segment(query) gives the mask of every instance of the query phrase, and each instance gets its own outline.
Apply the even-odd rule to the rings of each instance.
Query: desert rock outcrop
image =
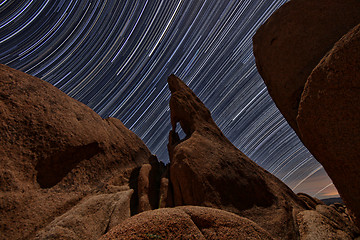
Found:
[[[345,203],[357,218],[357,224],[360,228],[360,178],[358,172],[360,168],[359,160],[360,138],[359,89],[360,83],[359,36],[360,10],[360,0],[322,0],[318,1],[304,0],[293,0],[285,4],[270,17],[263,26],[259,28],[253,39],[257,67],[276,105],[307,148],[323,166],[335,185]]]
[[[69,97],[46,82],[0,64],[0,149],[1,153],[0,170],[0,239],[120,239],[274,239],[298,239],[304,236],[314,236],[312,219],[327,233],[336,231],[344,236],[357,236],[358,232],[354,226],[345,207],[338,204],[327,207],[306,194],[295,195],[285,184],[250,160],[230,143],[215,124],[205,106],[181,80],[171,75],[168,80],[172,95],[170,102],[172,126],[168,147],[171,163],[167,168],[153,156],[141,140],[118,120],[112,118],[104,120],[86,106]],[[180,139],[176,131],[178,121],[187,135],[184,139]],[[207,207],[186,206],[152,210],[156,208],[193,204]]]
[[[139,170],[138,183],[137,193],[138,199],[138,212],[141,212],[155,209],[159,207],[160,200],[162,192],[160,187],[163,174],[165,173],[166,169],[165,165],[161,162],[153,155],[150,159],[148,164],[143,164]]]
[[[298,133],[298,128],[296,123],[296,119],[300,98],[306,81],[311,72],[323,57],[341,37],[360,22],[360,1],[356,0],[293,0],[286,3],[271,16],[257,31],[253,39],[254,47],[254,53],[258,70],[267,86],[270,95],[279,109],[293,129]]]
[[[130,217],[130,200],[134,190],[129,190],[111,194],[103,194],[87,197],[71,209],[64,214],[58,217],[36,235],[35,239],[47,239],[58,240],[68,239],[81,240],[79,239],[88,240],[92,239],[96,240],[109,230],[119,224],[126,219]]]
[[[88,107],[81,103],[69,97],[45,81],[10,68],[4,65],[0,65],[0,209],[0,226],[1,238],[8,239],[24,239],[33,238],[37,232],[71,209],[85,197],[109,193],[115,193],[128,190],[131,178],[135,178],[134,169],[139,168],[143,163],[148,163],[151,153],[142,141],[118,120],[113,118],[103,119]],[[98,219],[98,221],[111,221],[108,219]],[[106,217],[105,213],[96,215]],[[98,232],[99,236],[105,232]]]
[[[259,240],[274,239],[266,231],[253,222],[247,219],[225,211],[205,207],[185,206],[183,207],[167,208],[144,212],[130,218],[123,222],[101,238],[101,240],[124,239],[183,239],[192,239],[196,240],[205,239],[259,239]]]
[[[169,87],[172,93],[170,103],[172,129],[170,133],[168,147],[170,158],[170,180],[173,190],[173,198],[175,206],[188,205],[196,205],[217,208],[232,212],[248,218],[252,220],[276,237],[283,239],[296,239],[297,232],[293,217],[294,213],[305,208],[305,204],[282,182],[249,159],[224,136],[213,120],[209,111],[190,89],[178,78],[173,75],[168,78]],[[179,123],[186,134],[185,138],[181,140],[176,132],[176,124]]]
[[[338,41],[335,45],[316,67],[307,80],[301,99],[297,120],[301,138],[304,143],[310,151],[323,166],[334,183],[343,199],[345,203],[358,219],[360,219],[360,177],[359,173],[360,167],[360,64],[360,24]],[[358,220],[358,226],[360,226],[360,220]]]
[[[73,188],[98,185],[102,183],[120,182],[115,176],[122,176],[125,169],[135,167],[147,162],[151,154],[143,142],[117,119],[111,118],[104,120],[87,106],[69,97],[48,83],[39,79],[10,68],[4,65],[0,65],[0,132],[1,136],[0,141],[2,159],[0,177],[3,183],[0,187],[2,191],[23,190],[38,188]]]
[[[340,211],[342,210],[338,208],[344,208],[333,205],[329,206],[322,204],[318,204],[315,209],[311,210],[306,210],[301,212],[297,214],[297,224],[299,225],[300,239],[302,240],[325,239],[348,239],[350,240],[359,237],[360,232],[355,226],[350,217],[345,211]]]

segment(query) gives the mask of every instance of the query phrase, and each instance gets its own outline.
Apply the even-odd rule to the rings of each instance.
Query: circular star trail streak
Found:
[[[215,121],[227,137],[242,151],[258,164],[285,182],[295,191],[304,191],[319,198],[337,193],[322,167],[305,148],[274,105],[261,78],[257,72],[252,51],[252,37],[260,25],[277,9],[287,1],[251,0],[125,0],[60,0],[56,1],[44,0],[6,0],[0,2],[0,62],[40,78],[52,84],[74,98],[86,104],[102,116],[119,118],[127,127],[141,137],[148,147],[161,161],[168,162],[168,156],[166,147],[168,133],[170,129],[170,112],[168,104],[170,93],[167,87],[166,78],[173,72],[189,85],[210,110]]]

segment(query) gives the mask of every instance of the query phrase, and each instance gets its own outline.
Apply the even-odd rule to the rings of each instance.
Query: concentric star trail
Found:
[[[252,48],[252,37],[258,28],[277,9],[287,1],[245,0],[241,1],[227,0],[67,0],[50,1],[29,0],[5,0],[0,3],[0,62],[43,79],[57,87],[72,97],[88,105],[103,117],[117,117],[131,130],[141,137],[153,153],[164,162],[169,161],[166,147],[168,134],[171,127],[168,103],[170,95],[166,82],[167,76],[173,73],[186,82],[210,110],[215,121],[230,141],[253,160],[285,182],[296,191],[303,191],[321,198],[338,194],[323,169],[302,144],[277,109],[266,91],[266,87],[256,69]]]

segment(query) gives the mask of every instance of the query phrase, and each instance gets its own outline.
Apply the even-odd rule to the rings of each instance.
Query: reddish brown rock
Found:
[[[317,205],[314,210],[308,210],[298,213],[297,218],[297,222],[299,226],[300,236],[300,240],[326,239],[348,239],[350,240],[359,237],[360,232],[355,226],[348,216],[340,214],[337,210],[332,207],[327,206],[322,204],[323,205]]]
[[[203,207],[188,206],[184,207],[168,208],[144,212],[126,220],[101,238],[102,240],[121,239],[192,239],[196,240],[205,239],[273,239],[266,231],[253,222],[247,219],[225,211]]]
[[[13,191],[15,192],[0,192],[0,240],[17,239],[33,239],[37,231],[49,224],[55,217],[60,216],[69,210],[80,201],[85,195],[85,193],[75,192],[70,192],[66,194],[62,192],[58,192],[47,189],[43,190],[31,190],[23,192]]]
[[[277,238],[286,239],[297,239],[297,231],[293,216],[297,210],[305,208],[305,204],[282,182],[253,162],[234,146],[222,133],[213,120],[209,111],[188,87],[176,76],[172,75],[168,79],[169,87],[172,93],[170,102],[172,130],[170,134],[168,147],[170,158],[170,180],[173,191],[173,198],[175,206],[186,205],[197,205],[217,208],[232,212],[251,219]],[[178,122],[187,135],[184,139],[180,140],[175,128]]]
[[[165,168],[164,164],[159,162],[154,155],[150,160],[150,164],[144,164],[140,169],[138,179],[138,189],[137,187],[138,195],[138,212],[141,212],[154,209],[159,208],[159,200],[161,193],[160,184],[161,186],[161,177],[166,168]]]
[[[150,185],[149,176],[152,168],[150,164],[144,164],[140,169],[139,173],[138,182],[138,198],[139,196],[138,202],[139,200],[138,212],[141,212],[153,209],[150,202],[149,195],[150,189],[149,191]]]
[[[315,209],[317,205],[321,205],[325,204],[321,201],[308,195],[304,193],[297,193],[297,196],[307,205],[308,209]]]
[[[37,233],[35,239],[39,240],[42,239],[62,240],[67,239],[78,240],[82,239],[87,240],[95,239],[96,240],[109,230],[119,224],[126,219],[130,217],[130,201],[133,190],[130,190],[112,194],[102,194],[88,197],[84,199],[74,207],[54,220],[46,227]]]
[[[0,187],[2,191],[23,190],[38,188],[49,188],[56,185],[60,188],[75,188],[87,185],[97,185],[101,183],[119,181],[114,177],[123,175],[124,169],[137,166],[148,161],[150,153],[144,143],[133,133],[129,130],[117,119],[111,118],[104,120],[87,106],[69,97],[56,88],[46,82],[1,64],[0,69],[0,132],[1,136],[0,141],[2,161],[0,163],[0,177],[3,183]]]
[[[293,129],[299,134],[296,119],[300,98],[306,81],[311,72],[323,57],[343,35],[360,22],[360,0],[293,0],[286,3],[271,16],[257,31],[253,39],[254,45],[254,53],[258,70],[267,86],[270,95],[279,109]]]
[[[167,177],[163,177],[161,178],[160,187],[159,204],[159,208],[163,208],[167,206],[174,206],[172,196],[172,192],[171,185],[169,182],[169,178]]]
[[[354,213],[357,218],[358,227],[360,224],[360,177],[359,173],[360,167],[360,84],[360,25],[358,25],[347,34],[339,40],[331,50],[316,67],[308,78],[300,103],[297,121],[301,138],[305,145],[322,165],[334,183],[342,198],[349,209]]]
[[[118,120],[113,118],[103,119],[88,107],[68,96],[44,81],[0,64],[0,225],[1,238],[9,239],[23,239],[32,238],[39,229],[43,228],[57,217],[65,213],[85,196],[94,195],[101,193],[113,193],[127,189],[131,178],[134,178],[134,169],[149,161],[151,154],[145,145],[134,133],[129,130]],[[97,219],[102,222],[110,219]]]

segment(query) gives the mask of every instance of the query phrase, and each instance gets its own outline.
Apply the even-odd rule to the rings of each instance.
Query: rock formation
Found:
[[[301,212],[297,214],[297,222],[299,226],[300,238],[302,240],[325,239],[348,239],[350,240],[359,237],[360,232],[355,226],[349,216],[345,211],[343,212],[338,208],[335,205],[329,206],[318,204],[315,209],[311,210],[306,210]]]
[[[139,171],[138,182],[137,194],[138,198],[138,212],[141,212],[159,208],[159,204],[162,192],[160,191],[161,181],[162,177],[166,170],[165,164],[159,162],[157,158],[153,156],[148,164],[143,164]]]
[[[45,189],[54,187],[59,188],[73,188],[98,185],[102,183],[122,183],[119,177],[124,175],[125,169],[132,168],[148,161],[151,154],[143,142],[133,133],[127,129],[119,120],[112,118],[104,120],[88,107],[81,103],[69,97],[48,83],[39,79],[2,65],[0,65],[0,112],[0,132],[1,136],[0,141],[2,161],[0,177],[4,183],[0,186],[2,191],[19,190],[17,191],[39,188]]]
[[[343,199],[346,205],[350,208],[357,218],[360,227],[360,177],[359,173],[360,167],[360,64],[360,25],[358,25],[335,44],[335,45],[314,69],[307,80],[301,99],[297,120],[301,139],[310,151],[323,166],[334,183]]]
[[[144,212],[126,220],[102,237],[101,240],[126,239],[189,239],[199,240],[206,239],[257,239],[261,240],[270,239],[274,239],[266,231],[253,222],[249,220],[228,212],[216,209],[203,207],[187,206],[182,207],[168,208]]]
[[[317,205],[321,204],[325,204],[323,202],[304,193],[298,193],[297,196],[306,204],[308,209],[315,209]]]
[[[254,47],[254,53],[258,70],[267,86],[270,95],[281,112],[292,128],[298,133],[296,119],[300,98],[306,81],[311,72],[326,53],[333,47],[334,43],[338,40],[352,28],[360,22],[360,1],[356,0],[293,0],[286,3],[271,16],[257,31],[253,39]]]
[[[268,88],[270,94],[279,109],[289,123],[309,150],[322,165],[334,183],[345,203],[357,218],[357,224],[360,228],[360,178],[358,172],[360,168],[359,160],[360,138],[360,113],[359,109],[360,93],[359,27],[360,19],[360,0],[322,0],[318,1],[304,0],[292,0],[284,5],[270,17],[264,25],[259,28],[253,39],[257,67]]]
[[[153,156],[141,140],[118,120],[112,118],[103,120],[90,109],[44,81],[0,64],[0,239],[145,239],[274,239],[308,239],[314,236],[332,237],[334,232],[344,237],[355,237],[359,234],[352,222],[345,207],[337,204],[329,207],[305,194],[296,195],[278,179],[258,166],[232,145],[221,132],[214,122],[205,106],[181,80],[171,75],[168,80],[172,95],[170,102],[172,129],[170,133],[168,148],[172,164],[166,167]],[[178,121],[187,135],[185,139],[180,140],[175,128]],[[152,210],[156,208],[192,204],[214,208],[187,206]],[[317,229],[324,229],[319,236]]]
[[[190,89],[176,76],[172,75],[168,79],[169,87],[172,93],[170,103],[172,129],[170,133],[168,147],[170,158],[170,180],[173,191],[173,198],[175,206],[188,205],[193,205],[217,208],[232,212],[251,219],[274,236],[283,239],[297,239],[297,231],[293,216],[298,211],[306,208],[304,203],[282,182],[249,159],[224,136],[213,120],[209,111]],[[186,134],[185,138],[181,140],[176,132],[176,124],[179,123]]]
[[[308,210],[305,210],[298,213],[296,217],[299,230],[300,238],[301,240],[324,239],[355,239],[360,236],[360,231],[355,225],[346,207],[342,204],[338,203],[327,206],[321,201],[306,194],[302,193],[297,193],[298,197],[308,205]]]
[[[37,233],[35,239],[50,239],[55,240],[70,239],[83,240],[92,239],[98,239],[105,233],[126,219],[130,217],[130,200],[134,190],[129,190],[111,194],[103,194],[87,197],[71,209],[64,214],[56,218],[48,225],[43,229]]]
[[[143,142],[117,119],[111,118],[104,120],[88,107],[68,96],[44,81],[0,64],[0,226],[1,238],[8,239],[28,239],[34,237],[37,231],[50,224],[40,236],[44,236],[56,229],[65,229],[61,224],[57,228],[54,224],[66,221],[57,218],[71,209],[79,215],[93,214],[91,209],[75,210],[74,206],[84,198],[100,194],[111,193],[115,194],[124,190],[129,190],[132,178],[136,178],[135,169],[148,162],[151,154]],[[100,212],[98,221],[110,222],[109,212],[117,208],[119,202],[116,196],[111,197],[107,201],[109,207],[106,214]],[[76,217],[68,223],[76,219],[77,224],[71,224],[71,230],[75,233],[85,233],[80,229],[74,230],[89,221],[87,217]],[[104,228],[94,226],[94,230],[100,230],[93,236],[102,236]],[[120,216],[119,221],[113,220],[112,225],[117,225],[121,220]],[[132,193],[126,192],[128,197]]]

